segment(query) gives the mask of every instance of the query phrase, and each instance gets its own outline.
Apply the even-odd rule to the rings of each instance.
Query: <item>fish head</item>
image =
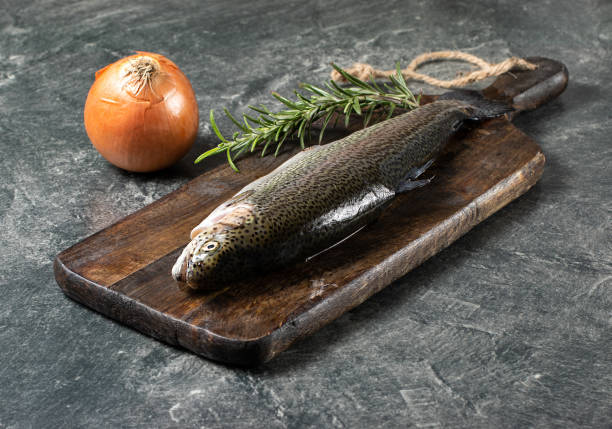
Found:
[[[229,238],[225,232],[217,232],[203,231],[193,238],[191,242],[186,246],[181,255],[177,260],[172,269],[172,276],[177,282],[182,283],[193,289],[209,290],[218,289],[232,271],[230,264],[232,258],[228,257],[232,253],[227,251],[228,248]]]
[[[247,267],[251,258],[245,258],[245,253],[250,245],[245,241],[251,237],[255,221],[255,206],[245,200],[251,192],[244,192],[218,207],[196,227],[191,232],[191,241],[185,248],[173,267],[172,272],[174,279],[192,289],[205,290],[212,290],[220,288],[222,284],[236,279],[241,272]]]

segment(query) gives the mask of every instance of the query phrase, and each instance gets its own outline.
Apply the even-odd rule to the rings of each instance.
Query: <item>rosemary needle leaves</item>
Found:
[[[288,108],[274,113],[263,105],[247,107],[257,113],[257,118],[244,113],[242,122],[238,121],[228,110],[224,109],[225,114],[238,128],[230,140],[226,139],[219,130],[214,118],[214,111],[210,110],[210,122],[213,130],[221,141],[218,146],[200,155],[195,161],[195,164],[210,156],[225,152],[230,165],[234,170],[238,171],[233,159],[247,151],[252,152],[261,147],[261,156],[265,156],[270,146],[275,147],[275,156],[285,141],[294,137],[298,139],[303,149],[305,145],[305,138],[311,136],[310,131],[311,123],[324,117],[319,134],[319,144],[322,139],[326,128],[335,113],[344,114],[346,126],[353,112],[364,118],[364,128],[372,121],[374,112],[378,110],[387,113],[376,117],[387,119],[391,116],[396,107],[411,109],[418,107],[420,96],[415,97],[408,88],[402,75],[399,62],[396,67],[397,72],[389,78],[391,82],[378,85],[372,78],[369,84],[351,75],[333,63],[332,67],[340,73],[352,86],[342,87],[332,80],[325,83],[325,89],[304,82],[299,86],[309,93],[307,97],[294,90],[297,100],[290,100],[273,91],[273,96]]]

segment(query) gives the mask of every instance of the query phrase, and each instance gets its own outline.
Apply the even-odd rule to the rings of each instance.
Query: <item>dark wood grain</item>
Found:
[[[191,294],[180,290],[170,276],[172,264],[188,241],[190,229],[217,206],[246,184],[271,170],[294,153],[289,151],[276,159],[248,157],[240,161],[240,175],[223,166],[205,173],[174,192],[60,253],[54,263],[57,282],[68,296],[118,321],[171,344],[179,345],[212,359],[235,364],[250,365],[269,360],[296,340],[315,331],[357,305],[450,244],[477,224],[529,189],[541,176],[545,159],[536,143],[503,118],[486,122],[464,132],[451,142],[431,169],[437,179],[430,185],[398,197],[380,219],[338,246],[310,260],[267,275],[243,280],[213,294]],[[534,108],[561,93],[567,83],[567,71],[562,64],[538,57],[539,70],[502,76],[485,91],[488,97],[511,101],[519,111]],[[435,97],[425,97],[424,102],[431,101]]]

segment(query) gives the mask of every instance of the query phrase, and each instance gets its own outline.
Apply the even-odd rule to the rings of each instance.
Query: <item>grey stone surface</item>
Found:
[[[235,2],[97,1],[75,2],[4,0],[0,14],[0,428],[111,427],[350,427],[610,427],[612,416],[612,274],[611,196],[612,3],[605,1],[458,1],[325,2],[283,1]],[[360,306],[261,367],[249,370],[227,367],[165,345],[100,316],[64,297],[53,278],[52,261],[57,252],[170,192],[221,159],[196,168],[191,164],[196,154],[216,143],[206,119],[209,108],[243,111],[247,104],[269,101],[271,89],[288,94],[300,81],[321,82],[327,78],[330,60],[345,66],[360,60],[387,67],[429,50],[462,49],[495,61],[511,55],[540,55],[564,61],[571,72],[570,85],[560,99],[517,119],[515,124],[540,143],[548,159],[543,178],[533,189],[447,249]],[[144,175],[126,173],[108,165],[87,141],[81,114],[94,71],[137,49],[162,53],[174,60],[192,81],[201,111],[200,135],[193,151],[176,166],[164,172]],[[458,64],[442,64],[436,71],[452,76]]]

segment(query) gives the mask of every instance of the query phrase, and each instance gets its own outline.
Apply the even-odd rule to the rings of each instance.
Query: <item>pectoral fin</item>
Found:
[[[428,184],[433,180],[434,176],[428,179],[416,180],[418,178],[431,166],[434,161],[435,160],[431,159],[421,166],[410,169],[402,181],[401,181],[396,190],[396,194],[402,193],[411,190],[424,186]]]
[[[426,163],[419,167],[414,167],[408,171],[407,175],[406,176],[407,179],[416,179],[432,165],[434,161],[433,159],[428,160]]]
[[[433,180],[435,176],[430,177],[432,178],[420,180],[415,180],[408,178],[403,181],[398,187],[396,191],[396,194],[404,193],[405,192],[424,186],[428,184]]]

